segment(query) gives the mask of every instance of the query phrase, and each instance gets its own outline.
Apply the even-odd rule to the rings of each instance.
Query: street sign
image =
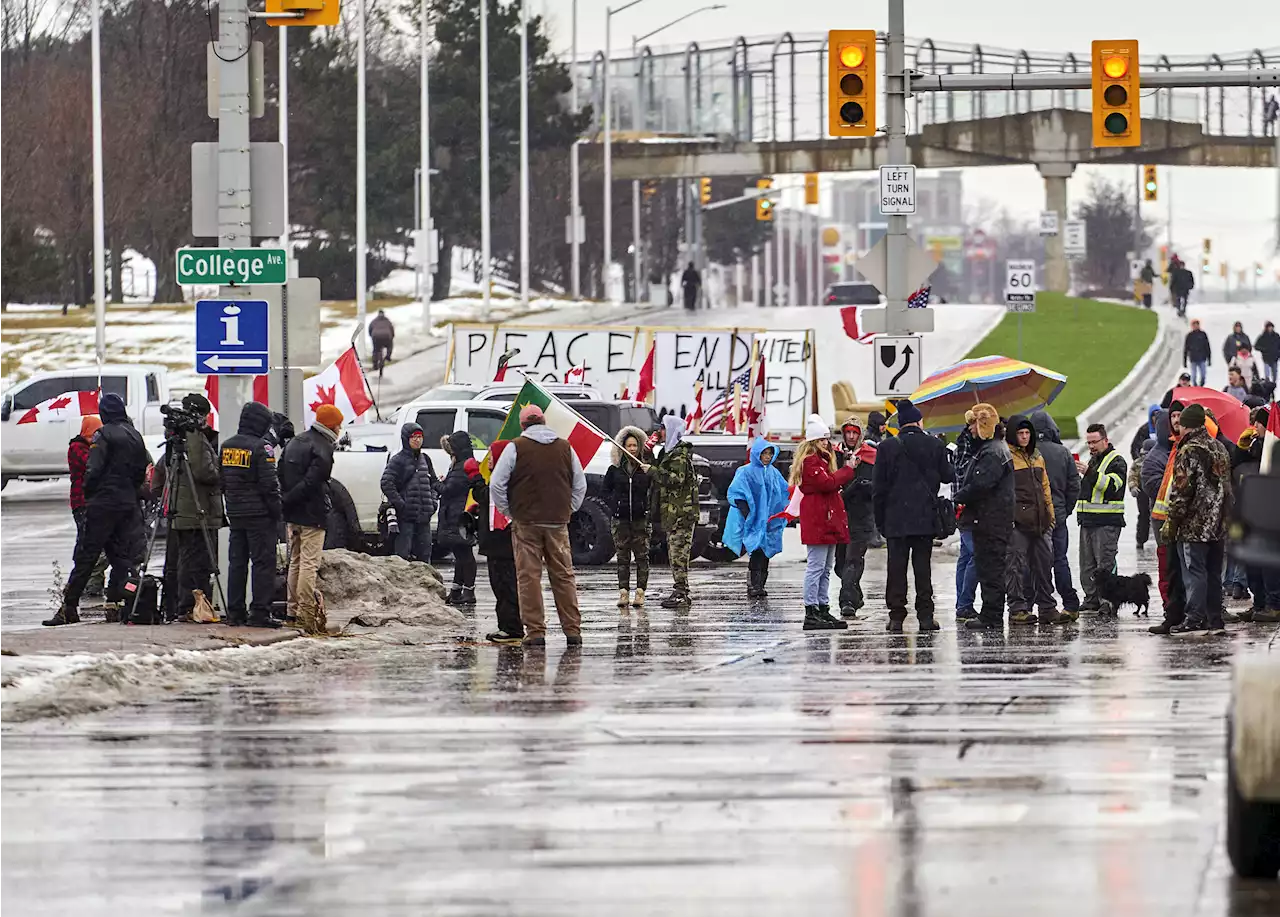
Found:
[[[1058,236],[1059,232],[1059,215],[1057,211],[1041,211],[1039,219],[1039,232],[1042,237]]]
[[[283,249],[181,248],[177,252],[177,282],[182,285],[205,284],[209,285],[284,284],[287,280],[287,258]]]
[[[908,165],[886,165],[879,168],[880,184],[880,213],[887,215],[916,214],[916,194],[915,167]]]
[[[269,331],[269,306],[266,300],[231,300],[220,299],[196,301],[196,371],[201,374],[262,374],[268,370]]]
[[[278,237],[284,229],[284,147],[280,142],[254,141],[250,145],[250,188],[252,192],[252,206],[250,210],[250,225],[235,231],[238,239],[242,231],[245,242],[251,237]],[[192,154],[192,236],[222,238],[218,221],[219,175],[219,142],[196,142],[191,144]]]
[[[862,258],[855,257],[850,262],[866,280],[873,284],[881,293],[885,293],[887,288],[887,236],[882,236]],[[937,268],[937,263],[930,254],[919,246],[913,237],[907,236],[907,283],[908,291],[913,291],[923,285]]]
[[[1034,260],[1007,260],[1006,265],[1006,279],[1004,293],[1006,308],[1008,312],[1035,312],[1035,295],[1037,287],[1036,266]]]
[[[899,337],[877,337],[874,341],[875,394],[879,397],[907,397],[919,388],[921,380],[922,355],[921,350],[922,340],[921,336],[903,336]]]
[[[1087,253],[1087,240],[1086,223],[1082,220],[1067,220],[1064,224],[1063,250],[1067,257],[1073,259],[1083,259]]]

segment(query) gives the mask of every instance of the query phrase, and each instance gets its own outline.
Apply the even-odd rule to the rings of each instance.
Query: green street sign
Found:
[[[248,249],[182,248],[177,251],[177,282],[182,285],[285,284],[287,280],[287,258],[284,250],[256,248]]]

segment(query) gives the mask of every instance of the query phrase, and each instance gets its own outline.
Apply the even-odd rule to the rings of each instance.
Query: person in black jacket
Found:
[[[399,557],[429,563],[432,555],[431,521],[438,504],[437,486],[439,482],[430,458],[423,450],[424,432],[418,424],[410,422],[403,425],[401,431],[402,449],[389,459],[381,478],[381,489],[394,515],[395,529],[394,550]]]
[[[1274,322],[1267,321],[1262,332],[1254,342],[1254,347],[1262,361],[1265,379],[1273,383],[1277,382],[1278,368],[1280,361],[1280,333],[1276,332]]]
[[[941,484],[953,482],[954,474],[946,447],[921,428],[922,414],[907,398],[897,402],[900,431],[896,437],[885,437],[878,445],[873,480],[873,505],[876,524],[886,540],[888,549],[885,599],[889,609],[889,632],[900,633],[907,613],[907,568],[909,561],[914,573],[917,616],[921,632],[939,629],[934,617],[934,605],[931,575],[931,555],[934,537],[938,534],[937,501]]]
[[[477,502],[479,553],[487,558],[487,569],[490,585],[495,597],[495,611],[499,629],[486,635],[488,641],[503,645],[520,645],[525,634],[520,612],[518,586],[510,521],[504,518],[496,519],[493,513],[488,483],[481,479],[472,485],[472,492]],[[495,467],[503,452],[511,443],[507,440],[497,440],[490,445],[491,467]]]
[[[281,626],[270,615],[275,586],[276,554],[281,507],[275,455],[266,440],[273,422],[271,411],[261,403],[251,402],[243,405],[236,434],[221,443],[220,467],[226,515],[229,521],[227,620],[228,625],[271,628]],[[246,587],[249,581],[250,561],[252,565],[252,603],[246,609]]]
[[[978,617],[966,621],[967,629],[1003,629],[1006,591],[1006,563],[1015,517],[1015,488],[1012,456],[1006,444],[997,435],[999,414],[994,407],[984,403],[973,407],[979,445],[964,480],[955,495],[956,504],[962,508],[959,521],[961,528],[973,532],[974,557],[981,589],[982,606]]]
[[[1130,466],[1131,488],[1138,505],[1138,521],[1136,529],[1136,544],[1139,549],[1144,548],[1150,536],[1150,505],[1141,487],[1136,485],[1135,468],[1140,469],[1141,459],[1155,435],[1155,417],[1162,409],[1159,404],[1151,404],[1148,409],[1148,421],[1137,428],[1130,444],[1130,455],[1133,464]]]
[[[1225,340],[1223,346],[1224,361],[1229,364],[1234,361],[1241,350],[1252,353],[1253,347],[1251,339],[1243,330],[1242,323],[1237,321],[1233,326],[1233,331]]]
[[[467,497],[476,482],[482,482],[469,433],[459,430],[449,435],[448,441],[452,464],[446,476],[439,486],[439,510],[438,541],[443,549],[452,552],[454,559],[454,576],[453,587],[446,600],[447,604],[458,606],[474,606],[476,602],[474,590],[477,566],[473,550],[471,519],[466,511]]]
[[[841,616],[845,618],[856,618],[856,612],[866,604],[861,584],[865,566],[865,554],[876,535],[875,516],[873,503],[874,475],[877,453],[876,446],[863,441],[863,431],[855,419],[851,418],[842,425],[842,439],[837,449],[837,462],[840,467],[851,463],[855,469],[854,478],[842,487],[842,496],[848,523],[849,543],[836,545],[836,571],[841,580],[839,600]]]
[[[626,457],[616,444],[612,450],[612,463],[605,473],[602,490],[604,499],[613,511],[612,534],[616,550],[619,591],[617,608],[643,607],[649,572],[649,558],[651,526],[648,516],[650,500],[650,480],[643,453],[646,436],[638,427],[625,426],[615,439],[626,449]],[[636,590],[633,598],[629,595],[631,559],[633,555],[636,572]]]
[[[1063,613],[1068,617],[1078,616],[1080,598],[1073,585],[1069,554],[1070,539],[1067,520],[1075,511],[1079,496],[1080,476],[1071,452],[1061,444],[1060,430],[1047,411],[1041,409],[1031,412],[1030,417],[1037,434],[1037,446],[1044,460],[1050,483],[1054,511],[1055,525],[1051,535],[1053,576],[1058,594],[1062,599]]]
[[[288,580],[288,616],[310,634],[326,634],[326,622],[320,612],[316,589],[316,577],[324,542],[324,536],[330,505],[327,485],[332,473],[334,451],[343,420],[341,410],[331,404],[321,404],[315,412],[315,423],[306,431],[292,439],[284,449],[278,470],[283,515],[288,527],[290,562]]]
[[[1191,329],[1184,338],[1183,364],[1184,368],[1189,366],[1192,374],[1193,385],[1202,386],[1206,383],[1208,365],[1211,365],[1211,345],[1207,334],[1201,329],[1199,320],[1193,319],[1190,324]]]
[[[84,477],[85,509],[84,535],[78,544],[71,573],[64,589],[61,606],[53,617],[42,622],[46,627],[79,622],[78,604],[100,554],[105,553],[112,572],[105,592],[107,602],[117,602],[124,598],[124,586],[142,560],[145,550],[145,534],[140,502],[148,468],[152,460],[140,435],[129,420],[123,399],[117,394],[105,394],[99,401],[99,416],[104,425],[94,434]]]

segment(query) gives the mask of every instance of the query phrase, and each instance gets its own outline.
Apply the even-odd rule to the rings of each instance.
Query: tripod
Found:
[[[196,487],[189,463],[184,435],[180,432],[166,438],[165,479],[155,524],[141,568],[140,576],[144,575],[152,556],[159,531],[159,519],[172,517],[171,501],[175,496],[175,482],[179,473],[183,474],[187,485],[195,495]],[[212,576],[215,584],[220,611],[224,617],[227,613],[228,607],[218,567],[216,541],[209,529],[206,511],[196,499],[199,526],[208,556],[212,562]],[[173,559],[166,556],[166,564]]]

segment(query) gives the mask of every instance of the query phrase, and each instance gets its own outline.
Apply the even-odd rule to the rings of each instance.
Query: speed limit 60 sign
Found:
[[[1032,260],[1007,260],[1006,265],[1005,300],[1007,312],[1035,312],[1035,296],[1037,287],[1036,272],[1036,263]]]

